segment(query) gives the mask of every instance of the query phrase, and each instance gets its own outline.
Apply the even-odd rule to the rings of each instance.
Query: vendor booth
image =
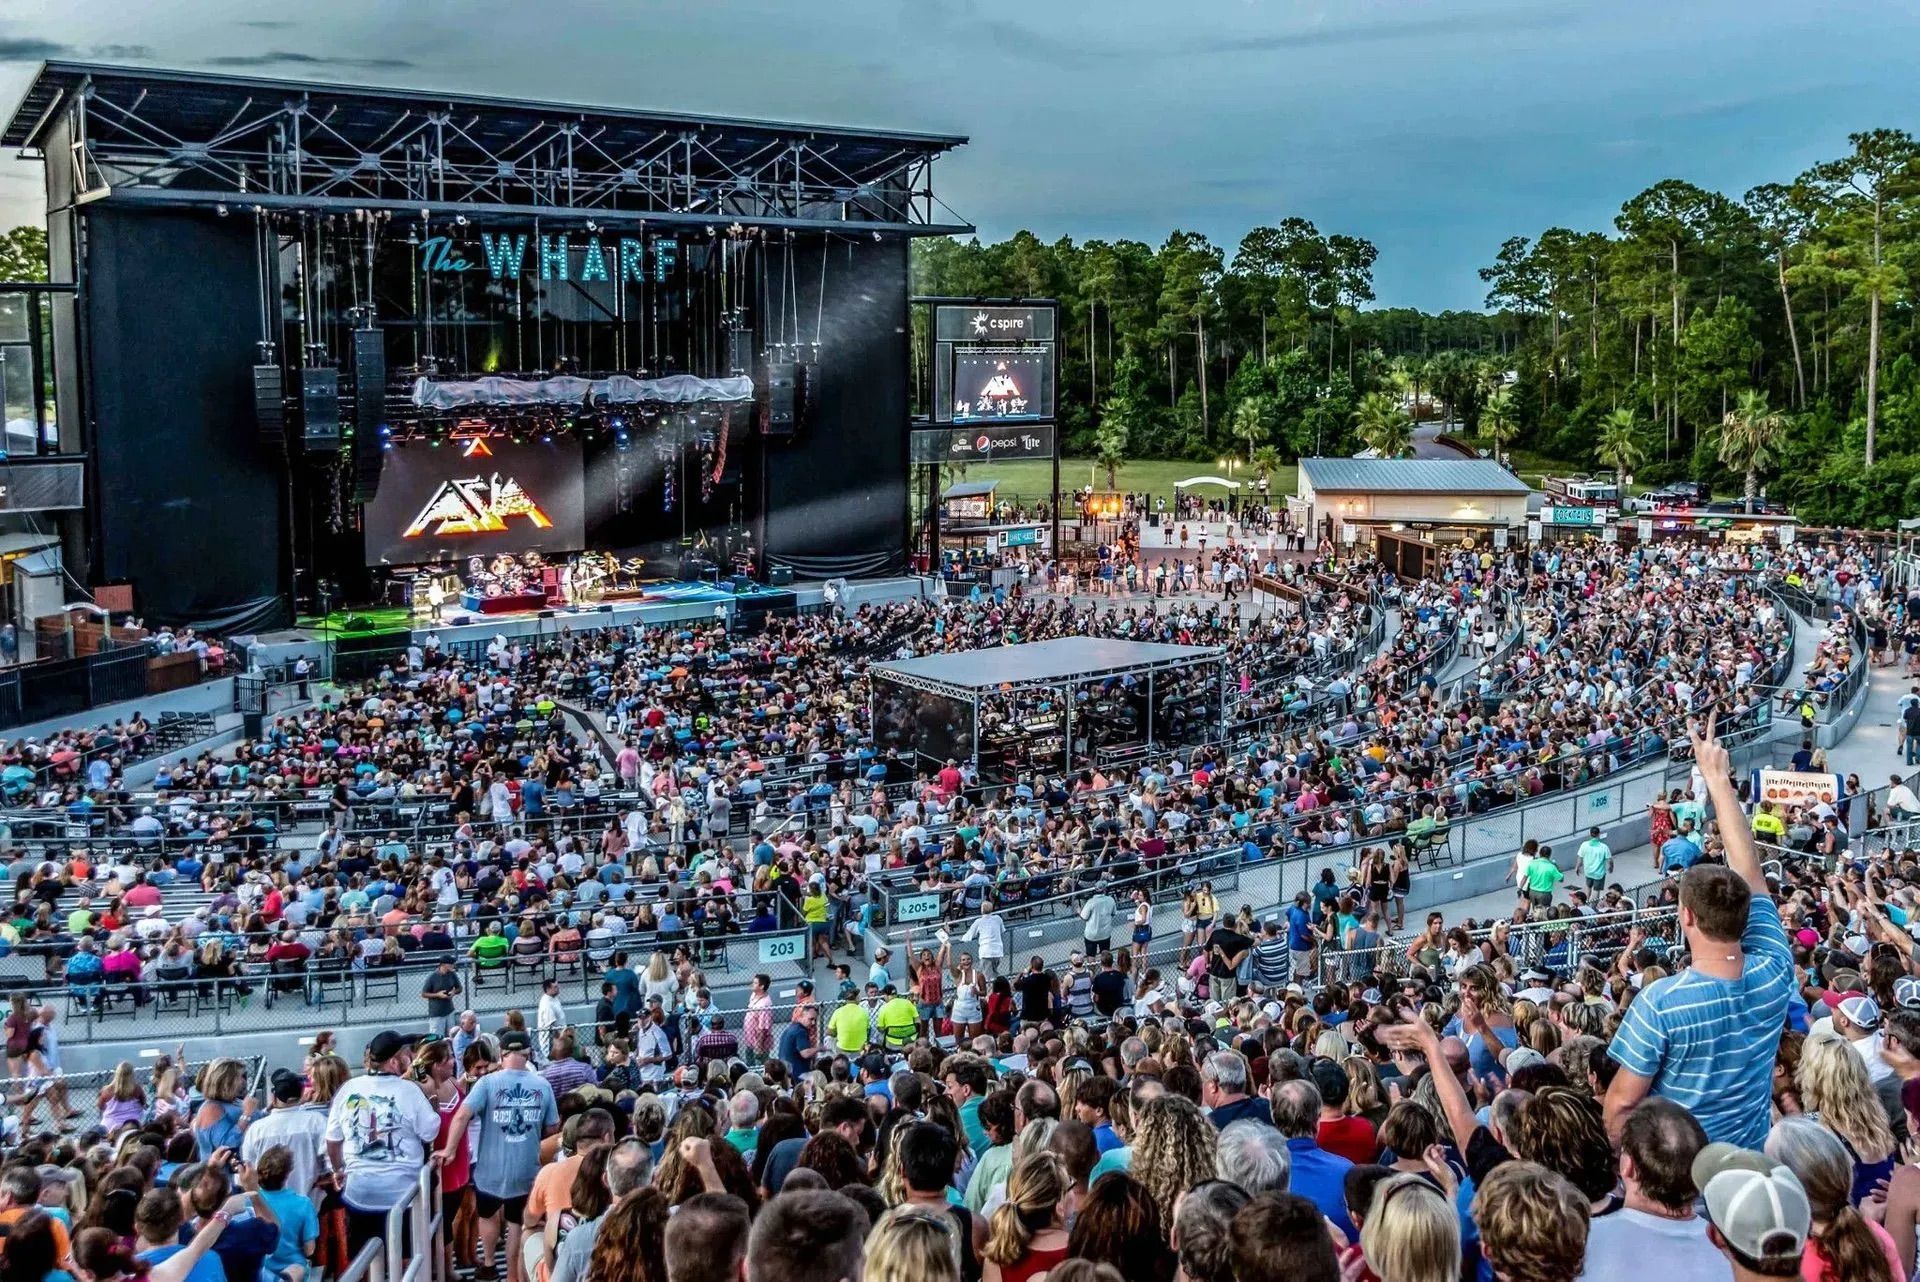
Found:
[[[1297,493],[1317,536],[1343,544],[1372,542],[1379,531],[1474,532],[1491,542],[1495,531],[1519,530],[1526,519],[1529,487],[1501,465],[1490,460],[1307,458],[1300,460]]]

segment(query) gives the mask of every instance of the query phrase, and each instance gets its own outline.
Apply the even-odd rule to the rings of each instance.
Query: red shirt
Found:
[[[1378,1144],[1374,1125],[1363,1117],[1350,1116],[1331,1121],[1323,1119],[1318,1126],[1316,1141],[1321,1148],[1345,1158],[1358,1165],[1372,1164],[1378,1153]]]

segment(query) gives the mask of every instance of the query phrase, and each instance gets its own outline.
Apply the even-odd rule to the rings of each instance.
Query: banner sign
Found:
[[[1051,308],[973,305],[940,305],[935,307],[935,340],[939,342],[1021,342],[1053,343],[1054,339],[1055,311]]]
[[[1055,430],[1052,424],[1035,424],[1019,427],[993,426],[941,429],[916,429],[911,434],[910,457],[914,464],[964,464],[997,460],[1051,459],[1054,455]]]
[[[1542,522],[1546,525],[1562,527],[1589,527],[1604,523],[1604,510],[1599,508],[1580,506],[1546,506],[1541,509]]]
[[[1811,806],[1820,803],[1835,804],[1844,796],[1843,779],[1839,774],[1762,768],[1755,772],[1757,776],[1755,796],[1760,800],[1771,801],[1778,812],[1787,808]]]

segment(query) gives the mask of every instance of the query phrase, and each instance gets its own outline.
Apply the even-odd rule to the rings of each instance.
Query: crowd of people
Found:
[[[20,1003],[5,1022],[15,1118],[0,1184],[0,1281],[290,1278],[338,1272],[417,1188],[437,1195],[452,1265],[483,1279],[975,1279],[1121,1282],[1610,1277],[1651,1258],[1684,1277],[1906,1278],[1913,1270],[1920,1178],[1900,1157],[1919,1105],[1920,985],[1908,932],[1920,870],[1904,855],[1852,862],[1803,833],[1763,868],[1720,735],[1751,723],[1793,638],[1763,580],[1848,575],[1883,609],[1856,551],[1821,546],[1781,552],[1598,546],[1455,556],[1439,579],[1402,585],[1370,564],[1322,565],[1318,612],[1254,617],[1211,602],[1096,610],[1044,598],[903,604],[780,622],[747,639],[697,625],[564,637],[542,648],[445,655],[430,639],[377,680],[279,720],[237,751],[170,768],[152,799],[75,779],[44,807],[97,825],[113,845],[21,855],[8,945],[42,950],[73,986],[227,978],[328,957],[362,969],[424,958],[431,1031],[380,1032],[352,1067],[324,1037],[302,1064],[271,1065],[260,1101],[237,1060],[122,1066],[92,1099],[75,1100],[59,1072],[58,1015]],[[1337,647],[1376,608],[1397,619],[1382,645],[1240,743],[984,788],[959,764],[905,777],[870,740],[864,668],[870,660],[1085,633],[1226,644],[1249,694],[1280,665]],[[1628,917],[1577,951],[1527,917],[1478,940],[1431,917],[1420,937],[1388,945],[1419,850],[1461,817],[1579,783],[1676,748],[1692,756],[1695,782],[1667,812],[1707,838],[1676,868],[1664,914]],[[1354,869],[1259,913],[1230,913],[1205,883],[1181,886],[1179,954],[1158,966],[1145,948],[1184,860],[1225,845],[1252,859],[1351,847]],[[713,936],[792,924],[839,966],[836,992],[800,980],[787,1006],[758,975],[743,1018],[717,1008],[701,967]],[[602,1004],[571,1018],[550,986],[533,1021],[461,1013],[456,955],[490,966],[534,955],[592,966]],[[1075,898],[1085,946],[1062,968],[1021,961],[1001,909],[1041,878]],[[953,922],[888,948],[873,914],[875,885],[889,879],[941,894]],[[1546,884],[1548,924],[1631,906],[1596,885],[1570,909]],[[445,807],[443,828],[380,827],[405,803]],[[318,841],[290,841],[298,803],[320,807]],[[1478,668],[1441,680],[1464,636]]]

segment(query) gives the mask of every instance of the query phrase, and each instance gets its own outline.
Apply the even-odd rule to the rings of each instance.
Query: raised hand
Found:
[[[1703,728],[1697,729],[1695,723],[1689,722],[1688,729],[1689,742],[1697,769],[1706,780],[1724,779],[1728,776],[1730,758],[1727,750],[1717,737],[1717,709],[1709,709]]]

